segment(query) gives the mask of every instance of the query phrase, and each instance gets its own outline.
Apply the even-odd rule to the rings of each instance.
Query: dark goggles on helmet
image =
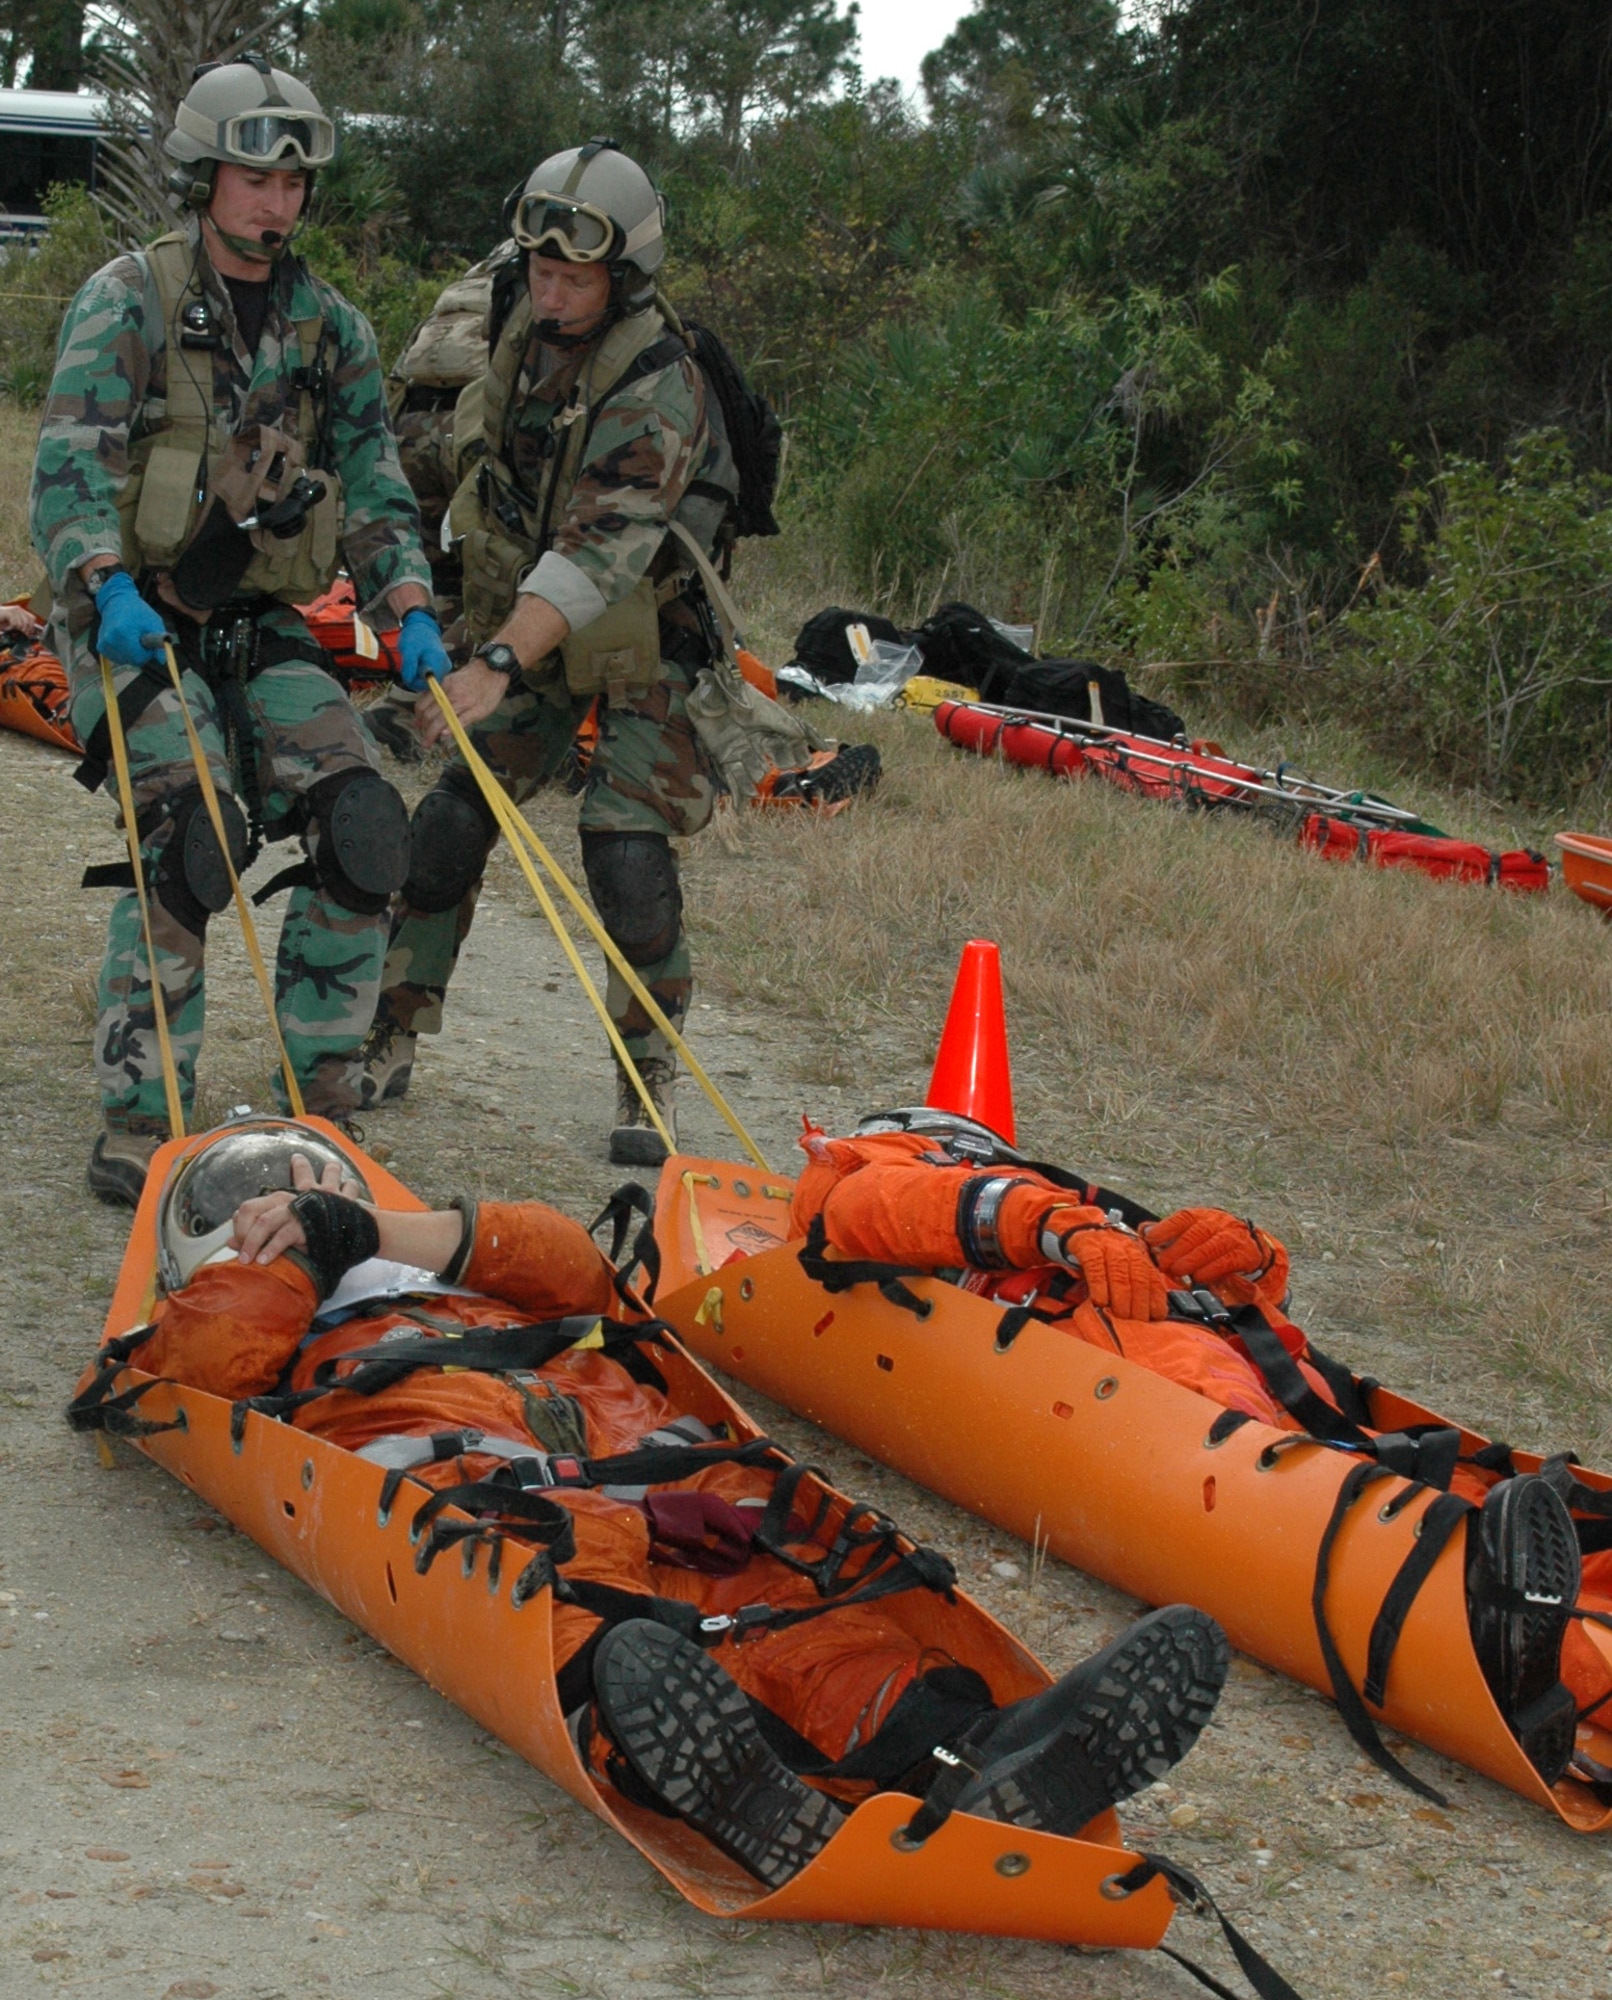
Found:
[[[294,161],[299,168],[311,169],[330,164],[335,154],[335,132],[332,122],[317,113],[258,111],[233,117],[223,122],[222,149],[235,162],[259,166],[285,166]]]
[[[603,210],[538,191],[525,193],[518,202],[511,226],[514,238],[523,250],[559,256],[571,262],[590,264],[607,259],[618,234],[616,224]]]

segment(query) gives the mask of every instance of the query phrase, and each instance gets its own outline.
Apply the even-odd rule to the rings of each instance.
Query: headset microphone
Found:
[[[287,239],[284,233],[270,229],[264,229],[260,234],[260,240],[265,247],[274,248],[283,244]]]

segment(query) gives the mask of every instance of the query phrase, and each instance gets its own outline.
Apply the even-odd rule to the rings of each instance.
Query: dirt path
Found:
[[[0,1472],[5,1504],[0,1577],[0,1992],[83,1991],[114,2000],[482,1996],[868,1994],[1155,2000],[1196,1990],[1164,1960],[1088,1956],[983,1940],[855,1931],[725,1927],[695,1916],[624,1843],[485,1735],[157,1470],[123,1447],[112,1469],[60,1423],[60,1406],[97,1337],[124,1236],[124,1219],[84,1195],[82,1168],[95,1127],[87,1003],[106,903],[71,886],[85,860],[111,857],[107,809],[72,786],[66,759],[0,737],[0,828],[7,873],[0,972],[10,1025],[0,1082],[11,1169],[0,1199],[10,1324],[0,1361]],[[1492,1992],[1612,2000],[1612,1876],[1602,1852],[1486,1782],[1412,1753],[1453,1801],[1448,1814],[1418,1805],[1361,1763],[1326,1703],[1241,1662],[1217,1724],[1177,1777],[1127,1810],[1132,1835],[1197,1867],[1309,2000],[1386,1989],[1409,1996]],[[419,1192],[541,1193],[584,1217],[618,1178],[601,1158],[610,1077],[600,1038],[509,863],[495,865],[447,1036],[429,1051],[410,1101],[369,1131]],[[1130,1605],[1054,1563],[1031,1586],[1029,1551],[777,1412],[762,1411],[783,1438],[957,1558],[965,1583],[1061,1669],[1120,1626]],[[767,1013],[706,1004],[694,1016],[703,1057],[777,1164],[806,1105]],[[229,919],[220,920],[205,1089],[209,1109],[266,1097],[254,1002]],[[921,1085],[933,1024],[920,1022],[862,1053],[892,1098]],[[730,1152],[714,1114],[687,1103],[684,1144]],[[1228,1973],[1204,1926],[1185,1920],[1173,1941]],[[832,1121],[840,1091],[813,1090],[809,1108]],[[558,802],[545,823],[559,837],[569,816]]]

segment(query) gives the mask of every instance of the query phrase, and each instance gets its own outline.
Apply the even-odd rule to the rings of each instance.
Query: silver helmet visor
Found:
[[[331,121],[318,113],[257,111],[225,120],[221,136],[222,149],[231,159],[243,164],[284,167],[293,161],[301,168],[310,169],[328,165],[335,157],[335,130]]]
[[[525,250],[558,255],[572,262],[590,264],[604,260],[609,254],[618,230],[605,211],[539,191],[524,194],[517,207],[511,230],[517,243]]]

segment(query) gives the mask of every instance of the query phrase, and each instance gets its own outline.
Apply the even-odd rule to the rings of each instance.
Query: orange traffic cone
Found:
[[[929,1107],[965,1116],[989,1127],[1010,1145],[1016,1142],[1011,1080],[998,945],[976,939],[965,944],[925,1102]]]

